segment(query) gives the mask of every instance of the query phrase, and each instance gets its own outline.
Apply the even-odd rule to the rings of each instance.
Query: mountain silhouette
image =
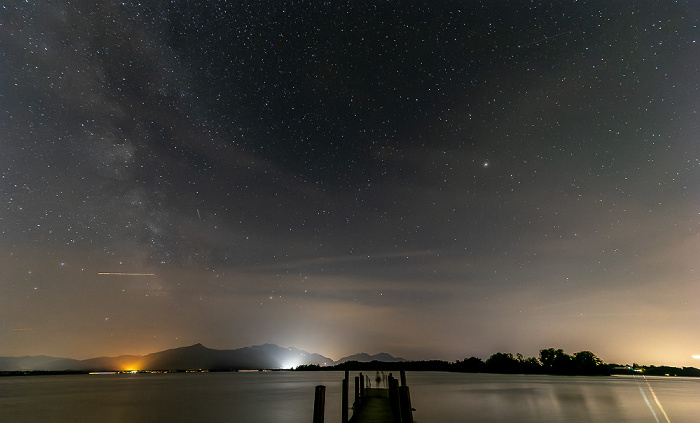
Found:
[[[140,356],[126,355],[115,357],[100,357],[83,360],[77,360],[44,356],[8,357],[0,357],[0,371],[49,370],[53,371],[70,370],[107,371],[136,370],[194,370],[198,369],[221,370],[289,369],[305,364],[328,366],[335,365],[334,361],[327,357],[294,348],[285,348],[272,344],[267,344],[231,350],[218,350],[208,348],[199,343],[190,346],[171,349]]]
[[[348,361],[367,362],[375,361],[388,362],[400,362],[407,361],[403,358],[399,357],[394,357],[387,353],[382,352],[374,355],[370,355],[366,353],[359,353],[339,359],[336,363],[338,364],[343,363]]]
[[[67,358],[59,358],[42,355],[40,356],[6,357],[0,357],[0,371],[22,371],[35,370],[58,371],[73,369],[78,369],[81,365],[81,361]]]

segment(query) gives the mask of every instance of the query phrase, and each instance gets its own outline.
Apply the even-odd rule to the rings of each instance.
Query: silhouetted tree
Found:
[[[581,351],[574,354],[573,361],[576,374],[587,375],[596,375],[609,373],[608,369],[596,355],[589,351]]]
[[[553,348],[548,348],[540,350],[540,356],[539,360],[542,365],[543,369],[547,372],[551,372],[553,365],[555,359],[558,353],[563,353],[563,350],[559,349],[558,351]]]
[[[293,370],[304,371],[319,371],[321,370],[321,366],[316,364],[303,364],[298,366]]]
[[[535,374],[542,373],[542,367],[537,359],[533,357],[529,357],[529,358],[520,360],[521,373],[531,374]]]
[[[559,374],[567,375],[571,375],[575,373],[573,357],[563,352],[563,350],[558,350],[552,366],[554,373]]]
[[[683,368],[668,366],[657,366],[652,365],[648,366],[642,366],[643,373],[648,375],[669,376],[689,376],[696,377],[700,376],[700,369],[692,367],[683,367]]]
[[[518,360],[510,353],[503,353],[499,352],[490,356],[486,361],[486,365],[489,372],[500,373],[518,373],[520,368]]]
[[[486,364],[480,359],[476,357],[471,357],[462,361],[457,361],[453,367],[454,370],[460,372],[468,372],[472,373],[485,372],[486,370]]]
[[[547,349],[540,350],[540,361],[542,364],[542,369],[545,373],[554,374],[559,374],[568,375],[575,374],[575,367],[573,358],[560,349],[547,348]]]

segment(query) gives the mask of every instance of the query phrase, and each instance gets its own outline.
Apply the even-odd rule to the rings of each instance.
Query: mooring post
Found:
[[[413,423],[412,409],[409,390],[409,386],[402,386],[398,388],[399,394],[399,399],[401,419],[401,423]]]
[[[388,379],[389,393],[389,399],[390,405],[394,419],[394,423],[401,423],[401,417],[399,403],[398,380],[389,375]]]
[[[342,395],[341,416],[341,423],[348,423],[348,384],[348,376],[346,370],[346,376],[343,380],[342,385]]]
[[[401,387],[402,386],[407,386],[406,374],[405,370],[400,370]]]
[[[360,387],[359,376],[357,376],[353,379],[355,379],[355,393],[354,406],[357,407],[360,405]]]
[[[313,419],[313,423],[324,423],[325,405],[325,396],[326,386],[322,385],[318,385],[315,389],[314,410]]]
[[[360,395],[361,401],[363,401],[365,397],[365,384],[364,377],[362,373],[361,372],[359,376],[360,378]]]

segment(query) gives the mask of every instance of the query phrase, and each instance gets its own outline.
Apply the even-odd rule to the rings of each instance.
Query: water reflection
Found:
[[[700,380],[688,378],[646,378],[644,382],[652,388],[667,414],[663,414],[653,398],[648,393],[654,412],[650,410],[639,390],[638,381],[631,377],[562,377],[558,376],[426,373],[412,373],[411,380],[412,399],[416,410],[414,416],[418,422],[558,422],[565,421],[588,422],[696,422],[700,411],[700,405],[697,400],[700,389]]]
[[[313,414],[314,385],[326,384],[326,421],[330,423],[340,421],[340,394],[343,372],[272,372],[268,373],[205,373],[145,375],[90,375],[14,377],[0,378],[0,420],[16,422],[105,422],[109,423],[240,422],[309,422]],[[696,422],[700,413],[700,379],[688,378],[578,377],[409,372],[408,379],[417,423],[500,422]]]
[[[340,384],[342,372],[272,372],[268,373],[199,373],[116,375],[93,376],[88,375],[51,376],[0,378],[0,421],[25,422],[103,422],[108,423],[173,422],[271,422],[308,422],[312,419],[314,385],[327,384],[326,421],[338,421],[340,414]]]

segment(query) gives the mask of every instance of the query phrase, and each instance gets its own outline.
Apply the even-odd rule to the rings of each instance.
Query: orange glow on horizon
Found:
[[[120,371],[127,372],[135,372],[143,370],[141,364],[142,363],[137,362],[135,363],[129,363],[121,366]]]

